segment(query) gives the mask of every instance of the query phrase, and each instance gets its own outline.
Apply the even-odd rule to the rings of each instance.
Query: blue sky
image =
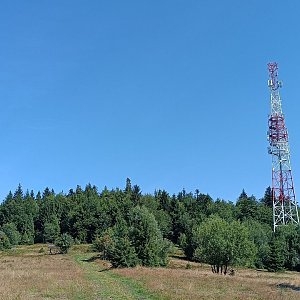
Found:
[[[300,190],[300,142],[299,138],[300,112],[298,89],[299,79],[299,23],[300,1],[275,1],[205,0],[127,1],[29,0],[25,1],[0,1],[0,99],[1,103],[0,132],[0,200],[21,183],[24,189],[42,190],[48,186],[58,192],[91,182],[101,189],[106,185],[110,188],[124,187],[127,176],[146,193],[153,193],[155,189],[165,189],[172,194],[182,190],[193,191],[197,188],[215,198],[235,201],[242,189],[260,198],[271,181],[271,158],[267,153],[267,117],[270,110],[267,65],[268,61],[278,61],[279,74],[285,85],[281,92],[286,120],[290,135],[291,157],[296,193]]]

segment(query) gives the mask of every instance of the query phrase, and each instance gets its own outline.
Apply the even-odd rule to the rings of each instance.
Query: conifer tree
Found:
[[[270,247],[268,257],[266,264],[267,270],[273,272],[282,271],[284,268],[285,257],[284,250],[284,241],[279,238],[274,234],[271,239],[269,246]]]

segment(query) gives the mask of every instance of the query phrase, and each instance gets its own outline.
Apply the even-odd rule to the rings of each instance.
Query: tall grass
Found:
[[[152,300],[166,299],[175,300],[220,299],[224,300],[241,299],[289,299],[293,300],[300,299],[300,274],[295,272],[273,273],[252,270],[238,269],[235,276],[227,276],[212,274],[209,266],[183,260],[172,258],[168,268],[146,268],[142,267],[122,269],[111,269],[109,263],[101,260],[93,253],[88,253],[88,246],[74,246],[69,255],[48,255],[45,245],[36,245],[20,247],[8,252],[0,252],[0,299],[7,300],[18,299],[22,300],[33,299],[74,299],[78,300],[107,299],[121,300],[146,299]],[[42,247],[46,251],[39,251]]]
[[[123,269],[115,270],[116,273],[122,276],[128,277],[143,283],[149,289],[155,291],[167,299],[177,300],[190,299],[220,299],[224,300],[241,299],[300,299],[300,275],[294,272],[276,273],[271,273],[252,270],[237,270],[235,276],[216,275],[211,272],[208,266],[204,266],[194,263],[190,265],[191,269],[185,269],[186,262],[172,259],[171,264],[171,268],[147,268],[141,267],[130,269]]]
[[[78,266],[68,257],[60,255],[48,255],[47,252],[40,252],[42,245],[34,245],[36,246],[19,247],[14,250],[7,253],[3,252],[0,255],[0,299],[6,300],[17,299],[25,300],[28,299],[93,299],[93,288],[89,282],[84,278],[84,274],[80,267]],[[47,250],[45,246],[43,247]]]

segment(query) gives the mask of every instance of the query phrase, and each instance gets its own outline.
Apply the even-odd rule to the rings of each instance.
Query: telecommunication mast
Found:
[[[299,224],[299,218],[295,193],[291,168],[290,157],[290,152],[288,140],[288,132],[285,123],[285,118],[282,109],[282,105],[279,90],[283,84],[278,79],[278,66],[276,62],[268,64],[269,77],[268,84],[271,96],[271,113],[268,122],[269,129],[268,134],[269,146],[268,151],[272,156],[272,190],[273,212],[273,228],[275,232],[277,226],[289,224]]]

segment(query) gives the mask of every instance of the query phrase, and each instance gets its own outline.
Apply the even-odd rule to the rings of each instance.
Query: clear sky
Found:
[[[170,193],[176,193],[184,188],[189,191],[199,190],[216,198],[235,201],[242,189],[258,198],[262,197],[267,186],[271,184],[271,157],[267,153],[267,119],[270,108],[269,101],[267,62],[278,61],[279,74],[284,84],[281,94],[290,136],[291,156],[296,192],[300,195],[300,110],[298,89],[299,83],[300,47],[300,1],[182,0],[121,0],[117,1],[83,0],[35,0],[19,1],[3,0],[0,4],[0,98],[1,103],[0,132],[0,199],[4,198],[10,190],[14,191],[19,183],[26,189],[38,191],[48,186],[58,192],[67,192],[78,184],[84,187],[89,182],[102,189],[105,185],[109,188],[124,187],[126,178],[131,178],[133,184],[138,184],[144,193],[153,193],[155,189],[165,189]]]

